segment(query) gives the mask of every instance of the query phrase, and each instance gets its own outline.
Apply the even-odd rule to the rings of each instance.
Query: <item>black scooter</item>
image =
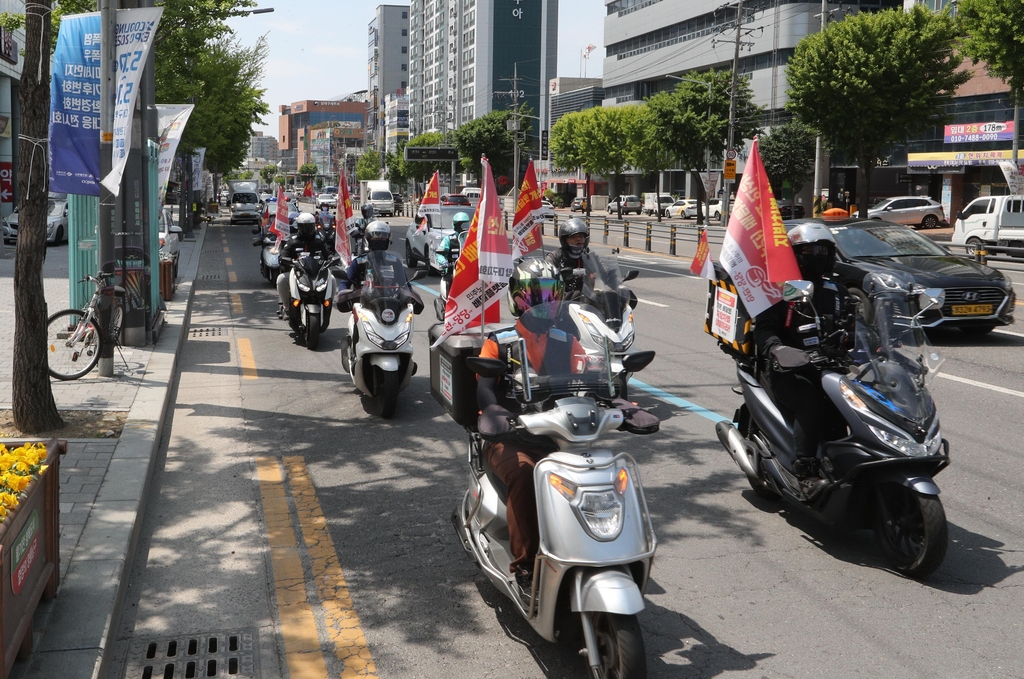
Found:
[[[857,312],[855,349],[839,360],[835,348],[843,345],[849,331],[841,329],[820,337],[819,350],[808,352],[783,368],[796,369],[811,362],[822,371],[822,388],[845,423],[845,435],[820,446],[820,474],[828,483],[806,493],[793,472],[793,417],[776,406],[754,360],[737,358],[737,372],[745,401],[730,422],[716,424],[717,437],[746,476],[756,495],[769,500],[784,499],[835,526],[849,529],[874,528],[889,564],[899,573],[917,579],[928,575],[942,563],[947,548],[948,528],[934,477],[949,464],[949,443],[941,437],[937,413],[927,387],[943,361],[929,344],[919,321],[922,311],[943,304],[944,290],[926,289],[890,274],[869,274],[863,283],[869,299]],[[810,303],[814,284],[804,281],[786,282],[783,299]]]

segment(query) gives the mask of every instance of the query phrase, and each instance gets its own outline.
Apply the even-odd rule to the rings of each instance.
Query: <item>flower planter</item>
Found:
[[[32,618],[41,597],[49,599],[56,596],[59,580],[59,470],[60,454],[66,450],[66,442],[54,439],[47,443],[46,469],[39,478],[34,478],[21,494],[17,505],[0,524],[0,559],[2,563],[0,589],[0,679],[6,679],[16,659],[27,658],[32,646]],[[19,443],[5,444],[10,451],[18,447]]]

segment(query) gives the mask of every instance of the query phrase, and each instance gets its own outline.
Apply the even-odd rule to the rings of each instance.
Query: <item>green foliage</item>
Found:
[[[848,159],[857,161],[868,189],[860,195],[861,212],[866,214],[871,172],[885,147],[947,121],[943,106],[957,88],[971,77],[969,73],[956,71],[962,60],[955,50],[956,27],[947,10],[937,15],[919,4],[908,11],[897,9],[853,15],[801,40],[787,66],[790,100],[787,107],[820,133],[830,148],[843,152]]]
[[[55,50],[61,19],[66,15],[83,13],[96,11],[96,0],[63,0],[55,2],[51,14],[51,53]],[[11,32],[25,27],[25,15],[21,13],[2,12],[0,16],[0,27]]]
[[[551,189],[547,189],[544,193],[543,198],[551,202],[554,207],[559,208],[564,207],[564,201],[562,196]]]
[[[451,173],[451,161],[437,162],[413,161],[404,161],[404,150],[401,157],[402,166],[402,174],[407,178],[423,184],[429,180],[435,171],[445,174]],[[427,132],[410,139],[406,145],[413,147],[439,147],[444,146],[444,135],[439,132]]]
[[[675,161],[675,156],[665,143],[659,124],[660,119],[656,112],[646,105],[639,107],[631,126],[628,137],[628,152],[630,164],[646,173],[660,172],[672,166]]]
[[[1024,3],[1004,0],[960,0],[957,17],[961,25],[962,42],[961,47],[963,53],[972,58],[974,63],[983,60],[989,73],[1009,84],[1013,95],[1018,100],[1024,86]]]
[[[283,175],[279,175],[275,177],[274,178],[274,182],[280,186],[284,186],[287,182],[287,178]]]
[[[315,162],[307,162],[299,167],[297,173],[297,179],[301,179],[303,183],[313,180],[317,176],[319,169]]]
[[[359,157],[356,164],[356,176],[359,181],[372,180],[376,180],[380,179],[381,169],[381,158],[379,153],[374,150],[369,150]]]
[[[512,112],[507,110],[495,110],[482,117],[467,122],[454,132],[455,144],[462,159],[462,167],[478,176],[481,172],[481,156],[486,156],[495,176],[510,175],[514,164],[513,160],[514,140],[512,132],[507,129],[507,121],[512,118]],[[530,134],[529,118],[520,118],[521,139]],[[524,106],[521,112],[528,113]]]
[[[270,184],[277,175],[278,169],[276,165],[268,165],[260,169],[259,173],[265,184]]]
[[[549,137],[549,150],[554,167],[562,170],[582,169],[586,172],[591,172],[585,165],[581,144],[584,112],[572,112],[562,116],[551,129]]]
[[[395,152],[385,152],[385,177],[393,187],[404,187],[409,181],[407,164],[404,160],[404,149],[407,143],[403,141],[398,144]]]
[[[781,197],[781,190],[785,182],[789,182],[794,193],[799,192],[804,183],[813,176],[814,162],[815,132],[798,120],[792,120],[759,137],[759,149],[761,158],[774,194],[777,198]]]

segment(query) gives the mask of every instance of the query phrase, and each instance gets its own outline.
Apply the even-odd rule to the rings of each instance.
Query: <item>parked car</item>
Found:
[[[470,197],[460,194],[443,194],[440,198],[441,205],[449,205],[471,207]]]
[[[721,199],[711,199],[708,204],[704,206],[705,213],[713,218],[717,220],[721,220]],[[684,218],[695,218],[697,213],[697,201],[694,201],[692,205],[685,208],[683,215]]]
[[[645,193],[644,200],[643,212],[650,216],[654,216],[658,211],[664,216],[664,210],[674,202],[674,198],[670,195],[665,194],[658,196],[654,193]],[[656,207],[655,202],[656,197],[658,202]]]
[[[587,199],[584,197],[575,197],[572,201],[570,207],[570,212],[577,212],[575,211],[583,212],[587,212]]]
[[[695,206],[697,200],[693,199],[678,199],[664,209],[664,216],[671,218],[681,218],[686,207],[691,206]]]
[[[927,197],[913,196],[900,196],[883,199],[868,209],[867,218],[872,219],[879,219],[900,224],[932,228],[948,224],[941,204]],[[851,216],[858,216],[858,211],[853,211]]]
[[[801,219],[805,217],[805,209],[803,205],[799,204],[795,204],[788,200],[777,200],[777,205],[783,220],[796,219]]]
[[[58,245],[67,240],[68,226],[68,212],[66,194],[51,194],[47,204],[46,243],[54,245]],[[15,242],[17,238],[19,217],[18,208],[15,208],[13,213],[6,218],[2,220],[3,241],[9,244]],[[63,198],[56,198],[55,195],[64,196]]]
[[[928,310],[921,319],[925,328],[954,327],[970,334],[985,334],[998,326],[1012,324],[1016,300],[1011,281],[1000,271],[967,258],[954,255],[944,247],[903,225],[877,220],[853,218],[826,222],[837,242],[836,279],[847,287],[853,295],[866,302],[866,297],[861,287],[865,275],[872,272],[909,273],[917,284],[945,289],[945,300],[941,309]],[[787,231],[799,224],[817,220],[794,220],[786,222]]]
[[[545,219],[553,219],[555,215],[555,209],[552,203],[546,199],[542,199],[541,204],[542,205],[540,215]]]
[[[405,265],[410,268],[415,268],[421,260],[427,264],[428,272],[437,272],[434,256],[444,237],[455,234],[452,224],[453,215],[464,212],[472,216],[465,206],[442,205],[440,209],[440,219],[435,215],[428,217],[428,228],[418,229],[415,222],[409,225],[406,235],[405,256]]]
[[[619,203],[622,205],[621,210],[622,214],[627,214],[634,211],[638,216],[642,211],[642,205],[638,196],[634,195],[621,195],[608,203],[607,210],[608,213],[619,213]]]
[[[954,224],[954,231],[950,242],[956,245],[964,245],[968,255],[973,255],[977,247],[982,243],[1007,247],[1024,248],[1024,195],[1003,195],[977,198],[960,211]]]
[[[180,251],[180,235],[182,229],[173,222],[172,208],[164,205],[158,213],[158,231],[160,250],[160,260],[173,260],[174,276],[178,275],[178,262]]]

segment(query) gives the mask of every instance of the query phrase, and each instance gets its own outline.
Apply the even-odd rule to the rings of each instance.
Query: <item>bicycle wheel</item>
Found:
[[[68,309],[52,314],[48,319],[47,332],[47,349],[48,371],[51,376],[60,380],[73,380],[83,376],[91,371],[99,360],[102,340],[98,325],[93,321],[87,321],[84,313],[80,310]]]
[[[110,336],[115,346],[120,345],[120,333],[123,329],[124,311],[123,301],[118,299],[111,310],[111,319]]]

